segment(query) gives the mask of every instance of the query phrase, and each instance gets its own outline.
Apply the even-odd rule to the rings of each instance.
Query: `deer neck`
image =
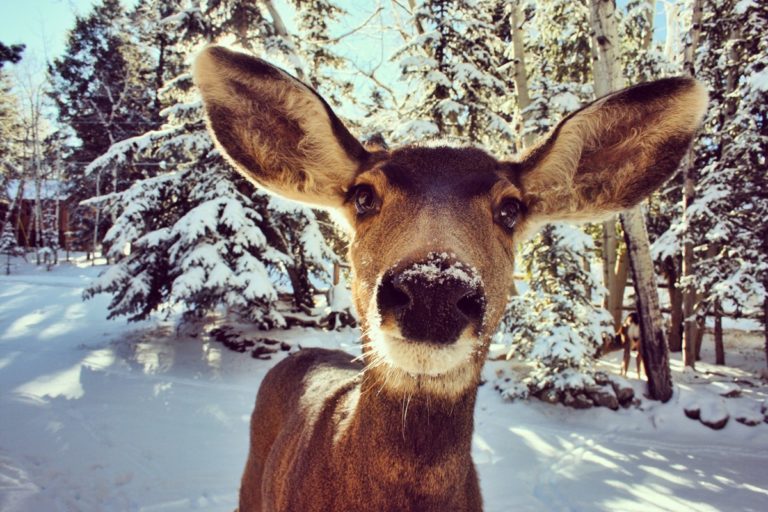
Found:
[[[448,400],[416,393],[409,397],[399,396],[363,381],[346,433],[340,444],[345,457],[355,458],[355,480],[364,487],[366,482],[377,482],[383,497],[402,495],[405,488],[413,503],[419,503],[423,510],[440,510],[441,504],[468,502],[467,489],[476,488],[477,480],[471,457],[474,406],[477,392],[475,387],[455,399]],[[343,462],[350,468],[350,458]]]
[[[372,439],[386,440],[388,445],[405,454],[410,453],[416,460],[425,456],[435,456],[452,451],[459,447],[469,454],[473,429],[473,416],[477,390],[474,388],[457,397],[449,399],[416,393],[406,396],[382,390],[376,385],[367,386],[363,382],[358,409],[360,425],[370,433],[378,435]]]

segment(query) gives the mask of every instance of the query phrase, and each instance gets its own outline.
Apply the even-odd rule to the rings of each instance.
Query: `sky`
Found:
[[[95,0],[0,0],[0,41],[6,44],[24,43],[28,46],[24,56],[40,62],[51,60],[61,54],[65,48],[67,31],[73,26],[76,15],[86,13]],[[664,23],[663,9],[658,6],[656,19],[657,39],[664,36],[658,32],[663,31]],[[122,0],[125,5],[133,4],[133,0]],[[626,5],[626,0],[619,0],[619,5]],[[340,2],[342,6],[348,2]]]
[[[22,43],[28,45],[24,57],[29,57],[42,62],[55,58],[63,52],[66,42],[67,30],[74,26],[75,15],[86,13],[94,1],[90,0],[0,0],[0,40],[7,45]]]

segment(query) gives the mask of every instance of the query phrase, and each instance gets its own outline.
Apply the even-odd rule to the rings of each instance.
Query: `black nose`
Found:
[[[399,326],[403,337],[409,341],[425,342],[447,344],[455,342],[466,327],[473,321],[479,329],[484,314],[485,300],[479,278],[471,268],[453,260],[442,258],[429,258],[424,261],[410,265],[406,268],[386,273],[379,287],[377,298],[379,311],[382,316],[393,315]]]

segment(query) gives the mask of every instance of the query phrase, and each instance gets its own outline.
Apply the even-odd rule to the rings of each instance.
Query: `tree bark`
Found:
[[[725,365],[725,357],[723,341],[722,312],[719,302],[715,304],[714,311],[714,335],[715,357],[715,363],[719,365]]]
[[[527,78],[525,52],[524,42],[521,28],[523,19],[520,9],[519,2],[515,1],[511,11],[511,18],[512,40],[514,64],[514,79],[517,96],[518,107],[522,121],[523,134],[522,145],[523,148],[530,147],[533,143],[536,135],[532,133],[525,133],[529,116],[526,110],[530,105],[530,99]]]
[[[683,364],[688,367],[695,368],[696,352],[696,345],[695,340],[697,336],[695,320],[695,300],[696,290],[693,282],[695,277],[693,272],[694,256],[693,252],[694,248],[691,232],[687,228],[684,233],[682,269],[682,278],[685,283],[683,290],[683,312],[684,322],[683,345]],[[692,23],[684,49],[684,72],[690,76],[694,76],[695,51],[698,44],[701,26],[702,10],[702,0],[694,0]],[[695,182],[694,163],[691,150],[689,152],[683,163],[683,212],[682,221],[684,225],[688,226],[688,209],[695,197]]]
[[[764,348],[766,360],[766,368],[768,371],[768,296],[765,296],[763,304],[763,315],[764,337]],[[764,288],[768,291],[768,282],[764,283]]]
[[[618,327],[621,323],[623,319],[623,308],[625,291],[629,269],[629,256],[625,247],[619,254],[614,273],[613,278],[612,286],[609,290],[609,294],[608,309],[612,316],[614,321],[614,325]]]
[[[663,263],[664,274],[667,280],[669,300],[670,302],[670,325],[668,337],[668,341],[669,351],[678,352],[682,350],[683,322],[683,310],[682,306],[683,296],[677,284],[677,265],[672,257],[666,257]]]
[[[648,381],[649,397],[666,402],[672,397],[672,381],[669,366],[669,356],[663,329],[663,321],[659,305],[658,294],[647,232],[641,206],[638,206],[620,216],[632,272],[642,340],[642,355]],[[596,95],[601,95],[624,87],[624,80],[620,69],[619,42],[616,17],[616,6],[613,0],[590,0],[590,16],[592,28],[593,60],[593,69]]]
[[[594,84],[595,97],[600,97],[624,87],[624,80],[619,66],[620,58],[618,45],[619,39],[615,16],[616,6],[613,0],[604,1],[592,0],[590,4],[590,19],[592,27],[592,49]],[[616,231],[616,218],[613,217],[603,222],[603,245],[602,249],[603,271],[603,283],[608,292],[603,306],[611,312],[611,306],[617,302],[613,296],[619,289],[623,298],[625,281],[618,281],[615,271],[618,243]],[[614,316],[614,328],[618,329],[621,323],[621,314],[617,320]]]
[[[669,355],[664,333],[663,323],[654,276],[653,262],[650,254],[649,243],[642,211],[638,207],[622,214],[621,218],[634,282],[636,306],[640,322],[641,340],[641,351],[648,383],[648,390],[650,398],[666,402],[672,397],[672,381],[669,364]]]

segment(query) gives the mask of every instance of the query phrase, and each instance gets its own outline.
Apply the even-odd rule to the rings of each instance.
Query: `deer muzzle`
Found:
[[[398,325],[403,340],[412,343],[428,343],[440,345],[454,344],[469,325],[473,325],[478,333],[482,324],[486,303],[481,280],[474,268],[459,261],[447,253],[429,253],[427,257],[419,261],[391,269],[382,276],[377,293],[377,307],[382,318],[393,317]]]

